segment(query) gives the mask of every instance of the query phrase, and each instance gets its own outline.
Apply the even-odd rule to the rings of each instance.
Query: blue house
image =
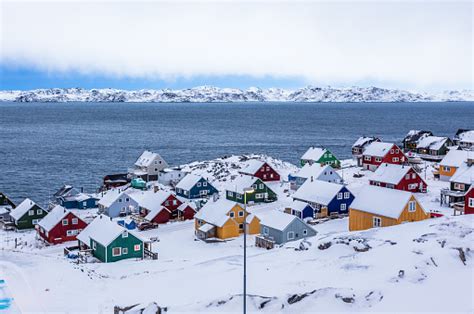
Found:
[[[349,207],[354,199],[353,193],[344,185],[317,180],[308,180],[292,195],[293,199],[307,203],[315,209],[316,217],[324,217],[332,215],[345,215],[349,213]]]
[[[188,199],[205,198],[213,194],[218,193],[218,190],[214,187],[212,185],[208,180],[200,176],[193,174],[188,174],[176,185],[175,189],[177,195]]]
[[[310,218],[314,218],[315,210],[310,204],[301,201],[295,200],[291,205],[291,206],[286,209],[285,212],[289,214],[293,215],[301,219]]]
[[[343,183],[342,177],[338,174],[334,168],[329,165],[321,165],[317,163],[310,165],[310,163],[306,164],[295,173],[289,175],[288,178],[290,183],[290,187],[292,190],[296,190],[302,186],[307,179],[314,180],[320,180],[335,183]]]
[[[89,194],[81,193],[73,195],[62,197],[58,199],[60,205],[65,208],[68,209],[86,209],[97,208],[98,206],[99,197],[94,196]]]

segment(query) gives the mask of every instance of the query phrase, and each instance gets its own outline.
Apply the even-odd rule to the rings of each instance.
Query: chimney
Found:
[[[84,188],[82,186],[81,188],[81,193],[85,192],[84,191]]]
[[[156,193],[159,191],[159,186],[155,185],[154,185],[153,189],[155,194]]]

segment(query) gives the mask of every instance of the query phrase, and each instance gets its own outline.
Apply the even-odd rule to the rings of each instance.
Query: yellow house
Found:
[[[456,171],[460,166],[467,161],[469,156],[468,151],[451,149],[446,155],[439,163],[439,168],[440,180],[444,181],[448,181],[454,175]]]
[[[221,239],[225,239],[237,237],[243,233],[245,217],[247,222],[247,234],[258,234],[260,231],[260,220],[254,215],[245,212],[243,205],[226,199],[220,199],[214,202],[212,199],[202,207],[194,217],[195,219],[195,234],[200,239],[216,238]]]
[[[349,231],[365,230],[376,227],[383,227],[401,224],[407,222],[419,221],[430,218],[430,214],[425,211],[413,193],[404,191],[374,186],[367,186],[358,194],[350,206],[349,215]]]

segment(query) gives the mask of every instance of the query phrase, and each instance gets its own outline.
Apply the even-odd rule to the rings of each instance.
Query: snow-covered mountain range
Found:
[[[262,89],[253,87],[248,89],[221,88],[210,86],[200,86],[195,88],[175,90],[170,89],[142,90],[96,89],[68,88],[61,88],[41,89],[25,91],[0,91],[0,101],[29,102],[168,102],[268,102],[276,101],[281,102],[429,102],[452,101],[474,101],[474,90],[448,91],[438,94],[420,93],[394,89],[387,89],[375,87],[353,87],[345,88],[323,87],[314,87],[310,86],[294,90],[289,90],[276,88]]]

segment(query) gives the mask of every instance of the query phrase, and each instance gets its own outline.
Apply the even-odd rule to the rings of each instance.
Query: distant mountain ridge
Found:
[[[154,89],[133,90],[105,89],[59,88],[40,89],[25,91],[0,91],[0,101],[27,102],[146,102],[169,103],[191,102],[195,103],[212,102],[435,102],[458,101],[474,101],[474,90],[452,91],[447,91],[438,94],[418,93],[395,89],[389,89],[374,87],[351,87],[345,88],[323,87],[316,87],[310,86],[294,90],[275,88],[262,89],[253,87],[247,89],[221,88],[210,86],[200,86],[194,88],[174,90],[170,89]]]

